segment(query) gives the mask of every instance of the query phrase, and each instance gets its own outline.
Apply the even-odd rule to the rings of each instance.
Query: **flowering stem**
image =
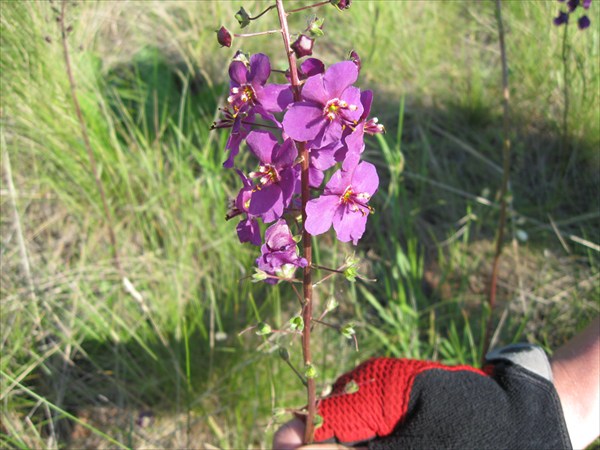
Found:
[[[303,256],[308,263],[303,270],[303,304],[302,313],[304,324],[302,339],[302,345],[305,367],[311,364],[310,336],[312,313],[312,276],[311,272],[312,260],[312,246],[311,235],[303,228],[302,240]],[[291,49],[289,32],[286,12],[283,5],[283,0],[276,0],[278,14],[284,46],[288,59],[292,89],[295,101],[300,101],[300,85],[294,52]],[[304,142],[296,142],[301,162],[301,204],[303,224],[306,224],[306,205],[310,199],[309,176],[309,154]],[[313,443],[314,433],[314,420],[316,412],[316,390],[315,381],[312,377],[307,379],[307,415],[304,439],[305,444]]]
[[[290,14],[298,12],[305,10],[314,8],[318,7],[331,3],[329,0],[325,0],[314,4],[294,9],[288,11],[287,14]]]
[[[275,30],[270,30],[252,33],[244,33],[240,34],[236,33],[233,35],[236,37],[251,37],[263,35],[280,33],[281,32],[280,28]]]
[[[510,130],[509,101],[508,68],[504,35],[501,6],[501,0],[496,0],[496,15],[500,47],[502,70],[503,98],[503,174],[500,198],[500,210],[495,253],[493,262],[488,301],[490,311],[487,324],[482,355],[482,362],[485,358],[485,355],[489,349],[492,332],[492,327],[493,311],[496,300],[497,284],[500,255],[501,257],[504,235],[504,230],[506,221],[507,199],[508,188],[510,169],[510,150],[511,144],[509,134]]]

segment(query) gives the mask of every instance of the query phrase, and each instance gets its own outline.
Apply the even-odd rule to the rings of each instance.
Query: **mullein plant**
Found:
[[[271,11],[278,14],[280,29],[236,35],[223,26],[217,32],[218,43],[230,48],[236,38],[267,34],[280,34],[289,66],[284,70],[273,70],[268,55],[261,53],[247,55],[238,50],[229,66],[230,87],[226,105],[221,108],[221,118],[213,124],[213,129],[229,129],[224,167],[235,170],[242,185],[225,218],[240,217],[236,229],[240,242],[260,247],[253,280],[273,284],[284,282],[291,283],[301,306],[301,313],[290,320],[288,332],[302,335],[304,373],[292,367],[306,387],[307,395],[305,442],[310,443],[319,420],[316,410],[317,397],[315,387],[316,368],[311,358],[310,333],[315,323],[331,326],[348,338],[356,340],[351,324],[336,326],[323,321],[325,314],[335,308],[338,302],[330,301],[318,317],[313,318],[313,286],[334,274],[341,274],[351,281],[355,280],[357,260],[350,258],[338,269],[330,269],[312,264],[312,238],[333,229],[338,240],[356,245],[363,235],[369,215],[374,212],[369,202],[378,189],[379,179],[374,165],[362,160],[365,134],[384,133],[384,127],[374,118],[369,118],[373,97],[372,91],[362,91],[355,86],[361,67],[359,55],[352,50],[348,59],[326,67],[322,61],[311,57],[316,39],[323,35],[323,19],[313,17],[305,30],[294,36],[290,35],[287,19],[290,14],[329,5],[342,12],[350,6],[350,0],[329,0],[285,11],[283,0],[276,1],[254,18],[242,7],[235,16],[242,28]],[[236,166],[236,157],[243,148],[253,155],[254,170],[246,173]],[[251,327],[261,336],[277,332],[264,322]],[[330,272],[314,284],[312,272],[324,270]],[[290,365],[288,351],[282,347],[279,355]],[[277,73],[282,83],[272,82],[272,75]],[[301,283],[303,287],[301,294],[294,283]],[[300,268],[303,277],[295,278]]]

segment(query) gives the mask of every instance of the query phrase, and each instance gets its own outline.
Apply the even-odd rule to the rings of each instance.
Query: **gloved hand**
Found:
[[[323,417],[323,425],[315,430],[315,442],[337,442],[347,445],[368,444],[370,449],[490,448],[549,449],[571,448],[559,398],[551,381],[551,372],[546,356],[540,348],[531,346],[514,346],[488,355],[488,362],[483,371],[469,366],[447,366],[437,363],[417,360],[382,358],[368,360],[337,380],[330,395],[319,402],[318,413]]]

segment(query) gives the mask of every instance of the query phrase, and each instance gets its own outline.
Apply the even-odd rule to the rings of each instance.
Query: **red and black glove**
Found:
[[[483,371],[467,366],[447,366],[437,363],[417,360],[382,358],[368,360],[337,380],[330,395],[319,402],[318,411],[324,423],[315,430],[315,442],[335,442],[350,445],[367,442],[370,449],[494,448],[521,449],[559,449],[571,447],[558,396],[551,380],[551,373],[545,354],[537,347],[521,346],[495,352]]]

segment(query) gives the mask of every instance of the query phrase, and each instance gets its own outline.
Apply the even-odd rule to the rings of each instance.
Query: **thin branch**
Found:
[[[234,36],[239,38],[240,37],[252,37],[271,34],[281,33],[282,29],[276,29],[274,30],[269,30],[260,32],[250,33],[239,33],[241,34],[234,33]]]
[[[287,15],[291,14],[305,10],[315,8],[331,3],[329,0],[325,0],[314,4],[294,9],[287,11]]]
[[[72,69],[67,41],[67,36],[68,32],[65,23],[65,15],[67,0],[63,0],[59,20],[62,39],[63,54],[73,103],[79,124],[81,133],[88,156],[91,170],[95,180],[96,186],[101,198],[105,217],[109,233],[109,237],[113,251],[113,259],[115,267],[123,279],[124,275],[120,262],[117,241],[114,229],[112,216],[109,209],[103,185],[98,173],[96,161],[92,149],[85,121],[81,110],[80,105],[76,91],[76,85]]]
[[[508,68],[505,41],[505,36],[502,17],[502,4],[501,0],[496,0],[496,16],[500,49],[502,69],[503,103],[503,173],[500,197],[500,208],[497,239],[489,289],[488,305],[490,310],[487,324],[482,356],[482,362],[489,348],[492,331],[493,313],[496,301],[498,275],[500,258],[502,251],[505,224],[506,222],[507,198],[510,170],[510,150],[511,144],[509,135],[510,131],[509,101],[510,101],[508,78]]]
[[[269,11],[277,7],[277,6],[278,5],[274,4],[270,6],[256,16],[254,17],[249,17],[248,19],[252,21],[256,20],[265,14]]]

